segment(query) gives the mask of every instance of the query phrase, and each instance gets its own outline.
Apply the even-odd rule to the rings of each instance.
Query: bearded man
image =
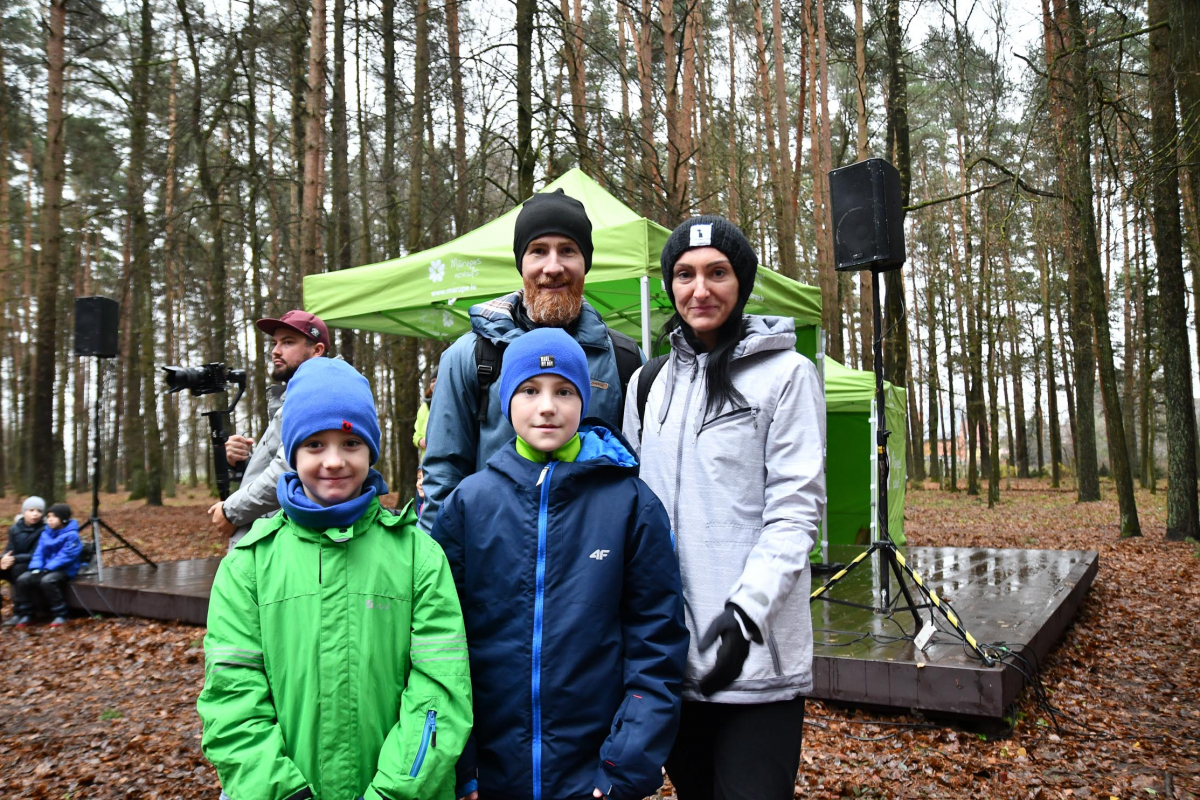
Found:
[[[536,194],[524,203],[514,227],[514,254],[523,284],[522,290],[470,308],[472,331],[459,338],[441,357],[438,385],[432,399],[426,433],[427,447],[422,465],[426,500],[419,523],[430,531],[441,503],[465,477],[483,468],[489,458],[516,434],[501,410],[498,377],[504,348],[525,333],[540,327],[561,327],[580,344],[587,357],[591,381],[590,416],[599,418],[612,430],[620,430],[627,381],[645,359],[632,338],[608,329],[597,311],[583,300],[584,280],[593,262],[592,227],[583,204],[560,190]]]
[[[284,473],[291,471],[281,438],[282,411],[287,383],[301,364],[310,359],[326,355],[330,342],[327,326],[320,318],[301,310],[291,310],[279,317],[256,320],[256,327],[271,337],[272,380],[280,383],[268,389],[267,407],[270,423],[256,446],[253,438],[230,434],[225,446],[227,460],[232,465],[249,459],[238,489],[225,500],[213,504],[208,510],[213,526],[221,533],[230,537],[230,549],[242,538],[258,518],[280,508],[277,493],[278,478]]]

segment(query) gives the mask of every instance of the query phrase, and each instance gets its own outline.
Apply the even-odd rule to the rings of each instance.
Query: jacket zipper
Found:
[[[737,409],[717,416],[703,423],[700,429],[700,433],[709,428],[734,418],[747,414],[752,414],[754,410],[751,406],[746,408]]]
[[[680,521],[679,510],[679,500],[682,476],[683,445],[692,396],[698,371],[698,360],[693,365],[692,375],[689,380],[689,387],[680,423],[680,428],[677,446],[676,473],[676,481],[672,521]]]
[[[541,774],[542,755],[541,751],[542,727],[541,713],[540,680],[541,654],[544,608],[544,596],[549,493],[552,473],[557,462],[552,460],[543,470],[537,483],[541,486],[538,519],[538,544],[536,574],[532,658],[532,677],[531,682],[533,706],[532,768],[533,772],[533,800],[541,800],[542,795]]]
[[[426,755],[427,750],[431,746],[436,747],[436,710],[428,710],[422,734],[421,742],[412,767],[410,771],[410,777],[416,777],[420,770]]]

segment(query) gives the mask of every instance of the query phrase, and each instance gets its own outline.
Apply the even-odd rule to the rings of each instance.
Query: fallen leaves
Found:
[[[1101,570],[1073,625],[1042,666],[1042,679],[1063,730],[1027,689],[1018,701],[1012,735],[995,723],[895,715],[810,702],[796,796],[834,798],[1200,798],[1200,559],[1192,545],[1163,542],[1164,495],[1138,494],[1145,539],[1121,540],[1117,535],[1118,512],[1109,484],[1105,502],[1077,505],[1071,493],[1049,491],[1032,480],[1003,493],[1000,507],[988,512],[985,500],[933,490],[909,493],[905,530],[912,544],[1098,550]],[[215,772],[199,752],[200,723],[194,708],[203,677],[202,628],[131,619],[75,620],[62,630],[0,631],[4,681],[0,687],[0,798],[135,798],[139,800],[214,800],[219,792]],[[197,492],[164,509],[150,509],[104,497],[104,519],[155,559],[219,556],[226,544],[207,527],[203,513],[210,499]],[[90,495],[70,498],[78,516],[87,512]],[[132,552],[108,554],[106,563],[134,563]],[[18,499],[0,500],[0,515],[16,513]]]

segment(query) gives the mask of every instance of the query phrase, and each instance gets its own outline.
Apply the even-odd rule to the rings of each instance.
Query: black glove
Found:
[[[709,696],[727,687],[739,677],[750,649],[750,640],[745,637],[739,618],[754,641],[761,643],[763,639],[756,626],[736,604],[727,603],[722,614],[715,618],[698,643],[699,650],[704,651],[710,648],[719,636],[721,640],[714,668],[700,680],[700,690],[703,695]]]

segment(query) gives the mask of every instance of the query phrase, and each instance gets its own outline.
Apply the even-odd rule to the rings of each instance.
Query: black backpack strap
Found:
[[[644,417],[650,391],[655,380],[669,358],[669,354],[653,357],[646,362],[640,375],[636,398],[639,424],[639,443],[644,429]]]
[[[620,385],[620,399],[618,405],[618,417],[615,424],[620,425],[624,415],[624,401],[629,383],[633,375],[642,365],[642,356],[636,341],[624,333],[609,328],[607,329],[616,363]]]
[[[477,404],[478,408],[476,420],[480,428],[486,421],[489,408],[490,387],[498,378],[503,352],[499,345],[483,336],[476,334],[475,353],[477,380]]]

